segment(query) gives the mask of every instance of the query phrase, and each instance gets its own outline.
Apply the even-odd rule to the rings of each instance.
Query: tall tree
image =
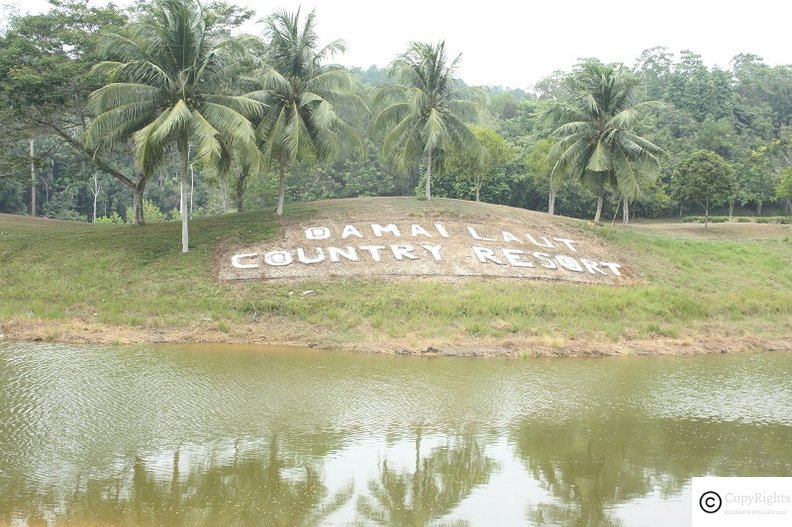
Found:
[[[3,109],[0,117],[5,129],[24,137],[53,135],[103,172],[111,176],[134,193],[136,204],[142,203],[142,192],[145,186],[145,179],[122,168],[112,158],[90,150],[79,139],[89,120],[86,104],[89,93],[99,86],[97,77],[89,72],[98,59],[100,41],[104,32],[117,30],[127,22],[125,15],[112,4],[102,7],[92,7],[79,0],[51,1],[51,10],[41,14],[13,17],[7,31],[0,39],[0,105]],[[137,223],[142,223],[142,209],[138,207]]]
[[[442,171],[446,154],[451,147],[472,152],[479,156],[483,154],[482,146],[465,121],[477,120],[481,107],[472,101],[469,93],[455,75],[461,55],[450,61],[445,49],[445,44],[442,40],[437,44],[415,42],[390,65],[389,74],[397,82],[379,87],[375,93],[374,105],[385,105],[372,122],[373,134],[383,134],[382,155],[399,170],[406,171],[418,168],[423,159],[426,167],[425,184],[426,199],[431,201],[431,179],[433,170]]]
[[[605,189],[609,185],[619,193],[623,200],[623,215],[625,224],[629,218],[629,203],[637,197],[641,189],[642,172],[659,169],[659,157],[663,152],[658,146],[639,135],[635,130],[638,120],[660,105],[654,101],[637,103],[639,82],[637,78],[620,68],[588,60],[574,73],[567,78],[565,97],[550,109],[548,116],[560,126],[553,133],[558,139],[549,154],[554,163],[553,172],[561,170],[566,174],[578,178],[595,191],[598,198],[594,221],[600,221]]]
[[[333,103],[344,101],[365,106],[361,98],[354,93],[356,78],[342,67],[323,65],[324,61],[345,50],[345,44],[338,39],[320,48],[316,28],[315,12],[311,10],[301,25],[299,9],[295,12],[278,11],[266,19],[265,39],[267,43],[266,68],[262,77],[262,86],[268,92],[267,100],[269,107],[256,130],[265,159],[279,167],[279,181],[277,214],[282,216],[285,193],[285,175],[288,164],[295,162],[316,162],[333,158],[341,149],[341,145],[351,146],[362,155],[364,149],[362,141],[354,128],[336,114]]]
[[[714,152],[706,150],[698,150],[681,163],[674,174],[672,182],[674,195],[681,202],[694,202],[703,207],[705,212],[705,229],[708,225],[709,207],[727,202],[735,192],[736,186],[736,180],[733,168],[720,156]]]
[[[784,214],[789,214],[792,207],[792,167],[788,167],[782,174],[779,180],[776,190],[776,198],[784,201]]]
[[[187,175],[190,161],[188,153],[190,142],[194,144],[196,159],[215,162],[228,157],[226,145],[243,151],[250,164],[254,164],[258,154],[255,144],[255,132],[250,120],[263,114],[265,106],[257,97],[263,94],[231,95],[227,93],[227,71],[234,61],[237,50],[226,31],[209,31],[206,16],[195,0],[161,0],[138,21],[128,26],[126,32],[108,35],[105,42],[106,52],[118,60],[99,63],[94,70],[109,75],[111,82],[93,93],[90,100],[98,115],[86,130],[84,141],[89,147],[96,149],[124,142],[131,134],[136,164],[147,175],[163,163],[171,147],[175,146],[180,159],[181,211],[187,211]],[[188,214],[182,213],[182,252],[189,251]]]
[[[447,166],[449,172],[460,184],[469,186],[472,182],[476,202],[481,201],[481,190],[484,184],[489,182],[499,173],[504,174],[506,164],[516,156],[515,148],[492,128],[473,125],[471,129],[484,149],[480,156],[476,151],[461,149],[452,149],[448,155]]]

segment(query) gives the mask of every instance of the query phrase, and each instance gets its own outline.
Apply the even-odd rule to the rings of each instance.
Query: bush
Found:
[[[147,223],[155,223],[168,221],[168,217],[164,214],[161,211],[154,203],[148,200],[144,199],[143,204],[144,221]],[[134,223],[135,216],[133,207],[128,207],[125,212],[127,223]]]
[[[688,216],[684,217],[682,221],[686,223],[705,223],[705,216]],[[709,216],[709,223],[722,223],[729,222],[729,216]]]
[[[95,220],[97,224],[121,224],[125,223],[123,218],[116,212],[114,212],[108,217],[99,217]]]
[[[757,217],[755,221],[758,223],[765,223],[784,224],[788,224],[792,221],[792,217],[788,216],[768,216],[764,217]]]

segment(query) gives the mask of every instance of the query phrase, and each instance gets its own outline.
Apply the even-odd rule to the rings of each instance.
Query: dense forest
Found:
[[[0,24],[0,211],[83,221],[140,223],[179,219],[185,209],[192,217],[275,206],[280,214],[284,202],[346,197],[411,195],[479,200],[577,217],[650,218],[711,214],[769,217],[789,214],[792,186],[792,65],[769,66],[758,55],[738,54],[727,69],[709,68],[693,50],[674,54],[662,46],[646,50],[631,64],[604,64],[595,58],[582,60],[570,71],[557,71],[525,91],[466,85],[455,73],[463,50],[446,50],[439,34],[437,43],[404,42],[405,51],[386,68],[344,69],[333,62],[344,49],[343,41],[321,42],[316,35],[314,13],[277,12],[263,18],[261,35],[242,35],[236,28],[263,15],[219,0],[202,6],[189,0],[143,1],[126,10],[91,6],[79,0],[54,0],[45,14],[9,15]]]

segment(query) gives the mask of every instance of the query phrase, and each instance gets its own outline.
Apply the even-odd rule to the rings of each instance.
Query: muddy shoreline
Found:
[[[0,322],[0,341],[52,342],[82,344],[205,344],[282,345],[389,355],[424,356],[503,357],[595,357],[618,356],[670,356],[765,351],[792,351],[792,334],[784,338],[734,337],[714,339],[711,335],[691,336],[675,339],[667,338],[608,341],[566,339],[562,336],[548,336],[532,338],[468,340],[464,342],[409,339],[380,339],[339,344],[332,335],[287,324],[235,326],[226,331],[199,326],[181,328],[116,326],[81,320],[34,320],[18,319]]]

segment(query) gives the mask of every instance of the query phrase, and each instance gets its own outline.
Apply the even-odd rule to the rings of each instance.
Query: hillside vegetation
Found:
[[[229,247],[271,239],[278,234],[278,221],[272,211],[254,211],[195,220],[190,254],[181,254],[179,222],[145,225],[98,225],[0,215],[0,331],[5,338],[101,342],[225,342],[294,343],[321,347],[409,353],[567,355],[725,351],[792,348],[792,231],[781,225],[690,225],[596,226],[582,221],[544,216],[545,221],[571,222],[607,243],[616,257],[629,262],[640,283],[618,287],[504,279],[342,279],[229,283],[217,282],[216,261]],[[318,202],[288,206],[284,221],[300,221],[337,214],[345,216],[382,210],[401,211],[404,218],[429,217],[461,221],[526,212],[506,207],[447,200],[429,203],[409,198],[377,198]]]

